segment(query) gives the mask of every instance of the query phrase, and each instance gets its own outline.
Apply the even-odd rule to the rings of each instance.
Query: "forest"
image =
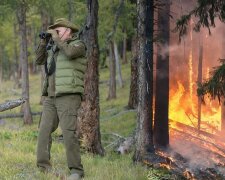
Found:
[[[38,151],[38,145],[48,100],[53,98],[55,103],[62,97],[71,97],[66,93],[59,96],[42,96],[47,77],[48,89],[54,86],[50,83],[50,76],[53,77],[55,93],[57,89],[58,76],[57,72],[60,65],[61,52],[67,54],[60,42],[50,33],[50,38],[59,52],[54,52],[52,57],[55,64],[54,76],[48,74],[49,58],[39,66],[37,62],[38,49],[43,46],[44,40],[49,45],[50,40],[42,37],[43,33],[47,33],[62,18],[69,22],[63,27],[67,27],[63,35],[67,31],[69,23],[76,30],[77,42],[83,44],[86,53],[81,57],[73,57],[75,62],[73,78],[69,83],[83,83],[82,97],[76,92],[71,94],[81,97],[79,109],[74,113],[74,106],[66,110],[68,116],[72,116],[76,119],[75,130],[68,129],[75,132],[78,141],[84,172],[84,180],[161,180],[165,179],[178,180],[184,179],[193,180],[225,180],[225,38],[225,0],[217,0],[90,0],[0,0],[0,139],[0,179],[63,179],[68,180],[72,171],[69,166],[67,154],[67,138],[62,125],[61,116],[57,110],[56,117],[60,121],[57,129],[51,132],[49,139],[51,154],[49,158],[51,162],[51,170],[42,172],[36,163]],[[76,69],[85,63],[85,72]],[[68,99],[62,106],[66,107],[68,102],[74,103],[72,99]],[[68,86],[65,78],[62,86]],[[72,67],[67,67],[66,75]],[[50,56],[46,45],[46,53]],[[71,60],[68,65],[73,66]],[[67,43],[74,40],[69,39]],[[57,61],[53,59],[56,55]],[[73,84],[73,88],[78,87]]]

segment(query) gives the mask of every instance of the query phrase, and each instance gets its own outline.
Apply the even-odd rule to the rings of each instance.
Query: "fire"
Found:
[[[189,54],[189,59],[188,63],[189,67],[189,92],[191,101],[192,101],[193,95],[193,51],[192,46],[191,46]],[[192,27],[193,23],[194,23],[192,17],[191,19],[191,23],[190,38],[192,43],[193,37]],[[193,111],[193,103],[191,103],[191,107]]]
[[[206,79],[209,79],[210,73],[210,69],[211,68],[207,67],[206,73],[205,77],[206,75]]]
[[[190,94],[186,92],[184,87],[180,81],[178,81],[177,84],[177,88],[173,89],[173,87],[170,91],[169,108],[169,119],[197,128],[197,121],[198,123],[197,116],[197,95],[194,95],[193,98],[190,98]],[[217,130],[220,130],[221,122],[220,123],[221,115],[221,107],[220,107],[218,102],[216,101],[211,101],[208,99],[206,99],[206,104],[202,106],[202,118],[201,129],[210,133],[214,133],[216,129]],[[173,126],[172,122],[170,125]]]
[[[192,68],[193,64],[192,60],[193,61],[192,55],[192,51],[191,49],[189,56],[189,64],[188,62],[189,66],[189,90],[191,101],[193,97],[193,66]]]

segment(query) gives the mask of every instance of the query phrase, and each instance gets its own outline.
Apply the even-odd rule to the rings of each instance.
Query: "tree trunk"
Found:
[[[20,53],[20,62],[22,62],[22,67],[21,65],[22,71],[22,99],[23,97],[26,101],[23,106],[24,118],[24,124],[32,124],[33,120],[32,118],[30,105],[29,98],[29,80],[28,65],[27,50],[27,46],[26,27],[26,3],[22,1],[18,6],[17,13],[17,17],[19,24],[20,38],[21,36],[20,43],[20,48],[21,46]]]
[[[158,10],[158,29],[159,37],[161,38],[157,45],[157,50],[158,50],[157,54],[156,69],[156,84],[155,103],[155,107],[154,128],[154,139],[155,145],[163,147],[167,147],[169,144],[169,125],[168,121],[169,99],[169,37],[170,27],[169,23],[170,23],[169,17],[170,11],[170,4],[167,0],[163,0],[161,3],[165,5],[159,9]]]
[[[124,32],[123,41],[123,64],[127,64],[127,58],[126,54],[127,46],[127,39],[126,28],[124,28]]]
[[[225,131],[225,98],[222,98],[221,101],[222,102],[221,105],[221,131],[224,135]],[[221,57],[222,55],[221,59],[225,59],[225,50],[224,52],[225,46],[225,42],[224,38],[220,38],[222,39],[222,50]],[[222,31],[225,36],[225,27],[223,27],[223,31]]]
[[[137,8],[138,26],[137,28],[138,40],[138,97],[137,123],[135,140],[136,142],[135,151],[133,159],[135,161],[143,161],[150,153],[154,153],[153,138],[152,128],[153,118],[153,23],[154,15],[153,0],[137,0]]]
[[[14,34],[14,57],[15,61],[14,64],[15,62],[14,67],[14,73],[13,71],[14,75],[14,82],[15,80],[14,84],[14,88],[18,88],[19,86],[19,67],[18,58],[19,60],[18,56],[17,41],[18,33],[16,29],[16,24],[15,22],[13,28],[14,32],[13,30]]]
[[[128,109],[136,109],[137,105],[137,75],[138,77],[137,73],[138,69],[137,71],[137,46],[136,48],[137,44],[137,38],[135,37],[133,37],[132,42],[132,51],[131,68],[131,77],[130,88],[130,92],[128,104]]]
[[[225,129],[225,100],[223,97],[221,100],[222,104],[221,102],[221,131],[224,135]]]
[[[73,6],[74,1],[72,0],[67,0],[68,8],[68,20],[72,22],[73,22],[74,10],[74,4]]]
[[[36,43],[38,43],[38,39],[37,35],[38,33],[35,27],[35,25],[36,24],[32,23],[32,30],[33,34],[32,32],[33,39],[32,37],[33,41],[33,46],[34,52],[38,44]],[[32,73],[35,74],[37,73],[37,68],[35,60],[33,58],[32,65]]]
[[[3,65],[3,60],[4,56],[3,58],[4,54],[3,56],[4,51],[3,53],[4,50],[2,44],[0,47],[0,93],[2,90],[2,86],[3,72],[3,67],[2,69]]]
[[[202,71],[203,55],[203,38],[201,36],[203,35],[198,35],[200,36],[199,49],[199,57],[198,72],[198,78],[197,82],[200,83],[202,83]],[[198,97],[198,131],[200,131],[201,123],[201,107],[202,103],[200,102],[202,102],[201,97]]]
[[[86,73],[85,77],[84,96],[84,101],[82,102],[80,112],[78,116],[80,130],[80,134],[84,146],[87,151],[95,154],[104,155],[104,150],[101,144],[100,124],[99,119],[100,112],[99,103],[99,73],[98,68],[99,56],[98,33],[97,35],[98,17],[98,0],[87,0],[88,13],[87,22],[88,22],[86,30],[84,32],[85,40],[87,47],[87,54],[88,64]]]
[[[116,64],[115,60],[114,47],[112,42],[111,40],[109,46],[110,50],[109,66],[110,73],[109,86],[109,92],[107,100],[115,99],[116,97]]]
[[[121,69],[119,57],[118,48],[116,42],[115,41],[113,42],[114,46],[114,51],[116,66],[118,76],[118,80],[120,88],[122,88],[124,86],[123,83]]]

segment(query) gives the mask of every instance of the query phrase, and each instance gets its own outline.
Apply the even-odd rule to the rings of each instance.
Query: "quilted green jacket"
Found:
[[[36,64],[41,65],[46,65],[46,72],[50,69],[54,70],[52,75],[46,75],[43,85],[42,96],[60,96],[64,94],[69,94],[78,93],[83,94],[84,90],[84,76],[87,64],[86,52],[86,48],[84,42],[80,40],[76,37],[73,38],[66,41],[61,41],[59,38],[54,44],[50,50],[46,50],[46,44],[45,40],[41,40],[40,44],[36,51]],[[54,49],[56,51],[54,54]]]

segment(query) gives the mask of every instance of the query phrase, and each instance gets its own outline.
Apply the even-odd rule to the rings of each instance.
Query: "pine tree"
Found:
[[[137,29],[138,47],[138,90],[138,102],[137,121],[136,134],[135,141],[136,141],[134,157],[133,156],[134,161],[143,161],[149,153],[154,153],[153,138],[152,126],[153,122],[153,23],[154,13],[153,4],[153,0],[138,0],[137,3],[138,25]]]
[[[169,108],[169,54],[170,20],[170,4],[171,3],[166,0],[162,0],[161,2],[162,4],[158,11],[158,30],[159,42],[157,42],[157,49],[156,74],[156,86],[155,103],[155,107],[154,130],[154,139],[155,145],[163,147],[167,147],[169,144],[169,123],[168,118],[169,112],[168,114]]]

